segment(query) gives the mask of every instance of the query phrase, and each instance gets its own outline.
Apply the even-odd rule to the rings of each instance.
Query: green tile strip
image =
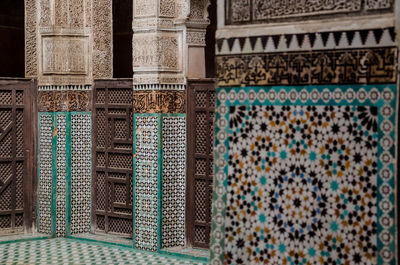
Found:
[[[52,185],[51,206],[51,223],[52,221],[51,230],[51,236],[54,237],[56,236],[56,203],[57,181],[57,129],[57,124],[56,113],[52,113]]]
[[[69,239],[86,242],[98,243],[103,244],[109,246],[114,246],[126,248],[131,249],[133,249],[133,245],[129,245],[121,243],[111,242],[106,240],[108,239],[104,238],[104,240],[99,239],[95,239],[87,237],[83,237],[71,235],[67,238]]]
[[[162,240],[161,241],[162,231],[162,163],[163,159],[162,140],[162,114],[158,116],[158,136],[157,134],[158,140],[158,174],[157,179],[158,177],[157,184],[158,197],[157,214],[158,221],[157,236],[157,252],[159,252],[161,248],[161,244]]]
[[[21,235],[21,237],[19,238],[7,240],[3,240],[3,238],[0,242],[0,245],[14,243],[20,242],[31,241],[42,240],[49,239],[52,237],[47,235],[40,236],[36,236],[32,235],[32,237],[28,237],[28,236]]]
[[[67,113],[66,114],[66,236],[68,237],[71,233],[71,113],[69,112]]]
[[[182,253],[176,252],[174,252],[166,250],[161,249],[159,252],[161,254],[174,257],[178,257],[187,259],[191,260],[204,262],[208,263],[210,259],[206,257],[196,256],[189,254]]]

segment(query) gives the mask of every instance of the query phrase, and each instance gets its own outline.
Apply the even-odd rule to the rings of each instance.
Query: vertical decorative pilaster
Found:
[[[90,232],[91,190],[91,113],[83,112],[39,112],[39,168],[38,173],[39,177],[38,220],[38,231],[56,237],[65,237],[73,234]]]

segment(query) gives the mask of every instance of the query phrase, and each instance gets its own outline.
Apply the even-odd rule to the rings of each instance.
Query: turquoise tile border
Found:
[[[66,237],[69,237],[71,234],[71,158],[72,160],[71,153],[71,113],[69,112],[67,113],[66,114]]]
[[[52,200],[51,205],[51,218],[52,222],[51,231],[52,238],[56,236],[56,209],[57,187],[57,139],[58,137],[56,133],[54,133],[57,129],[57,120],[56,113],[52,113],[52,192],[51,196]]]
[[[161,238],[162,234],[162,180],[163,166],[162,162],[163,160],[162,139],[162,119],[163,115],[161,114],[162,115],[158,115],[158,165],[158,172],[157,189],[158,195],[157,216],[158,220],[157,237],[157,252],[159,252],[161,248],[162,242]]]
[[[396,265],[396,228],[395,211],[396,207],[395,194],[395,173],[396,153],[395,147],[396,133],[396,111],[397,89],[395,84],[385,85],[351,85],[282,86],[217,88],[217,103],[215,137],[215,178],[214,183],[211,252],[211,264],[224,264],[224,223],[226,203],[226,190],[227,186],[229,143],[228,137],[232,133],[229,127],[229,116],[230,106],[238,106],[242,105],[251,106],[295,105],[304,106],[378,106],[378,171],[377,184],[378,188],[377,199],[378,203],[384,198],[391,203],[391,208],[385,212],[377,202],[377,235],[378,265],[387,264]],[[388,183],[392,189],[390,194],[383,195],[379,188],[382,183]],[[389,137],[391,141],[391,146],[383,146],[381,140],[383,136]],[[390,239],[385,242],[380,236],[383,232],[388,233]],[[381,217],[390,218],[390,225],[383,225]],[[390,176],[383,177],[383,170]],[[292,93],[294,97],[290,98]]]

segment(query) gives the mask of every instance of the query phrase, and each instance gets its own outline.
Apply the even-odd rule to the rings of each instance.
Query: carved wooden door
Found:
[[[188,152],[187,161],[188,165],[187,180],[187,213],[186,226],[188,245],[201,248],[208,248],[210,241],[211,219],[211,211],[213,176],[213,157],[214,129],[216,86],[214,79],[209,79],[201,81],[189,81],[188,92]]]
[[[22,80],[10,79],[8,80],[0,80],[0,234],[7,234],[23,232],[24,228],[30,231],[32,223],[32,190],[33,185],[32,181],[33,169],[33,147],[34,141],[33,134],[32,109],[32,102],[35,97],[31,94],[34,90],[34,83],[30,80]]]
[[[94,134],[93,187],[93,208],[94,228],[95,232],[115,234],[125,237],[132,237],[133,217],[132,211],[133,207],[132,201],[133,183],[132,179],[133,173],[133,167],[132,152],[133,144],[132,119],[133,115],[132,110],[132,83],[128,81],[113,80],[115,81],[95,81],[94,106],[93,110],[94,116],[93,122]]]

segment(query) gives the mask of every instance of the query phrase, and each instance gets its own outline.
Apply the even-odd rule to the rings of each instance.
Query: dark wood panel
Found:
[[[0,230],[0,234],[8,234],[22,232],[31,230],[33,217],[33,191],[34,185],[33,180],[35,175],[34,162],[34,146],[35,138],[34,131],[35,121],[33,118],[33,105],[35,97],[35,89],[36,85],[34,81],[22,79],[1,79],[0,82]]]
[[[203,248],[209,248],[210,241],[211,221],[211,206],[213,175],[213,150],[214,128],[216,85],[214,78],[213,79],[197,80],[189,81],[187,105],[188,121],[188,153],[187,166],[188,170],[187,181],[187,195],[186,210],[187,214],[186,223],[186,232],[188,246]]]
[[[132,108],[133,104],[132,93],[132,82],[129,80],[96,81],[93,98],[93,126],[94,130],[93,155],[93,215],[93,225],[95,232],[114,234],[120,235],[124,237],[132,237],[133,217],[133,208],[132,199],[133,183],[132,179],[133,173],[132,169],[133,161],[133,139]]]

